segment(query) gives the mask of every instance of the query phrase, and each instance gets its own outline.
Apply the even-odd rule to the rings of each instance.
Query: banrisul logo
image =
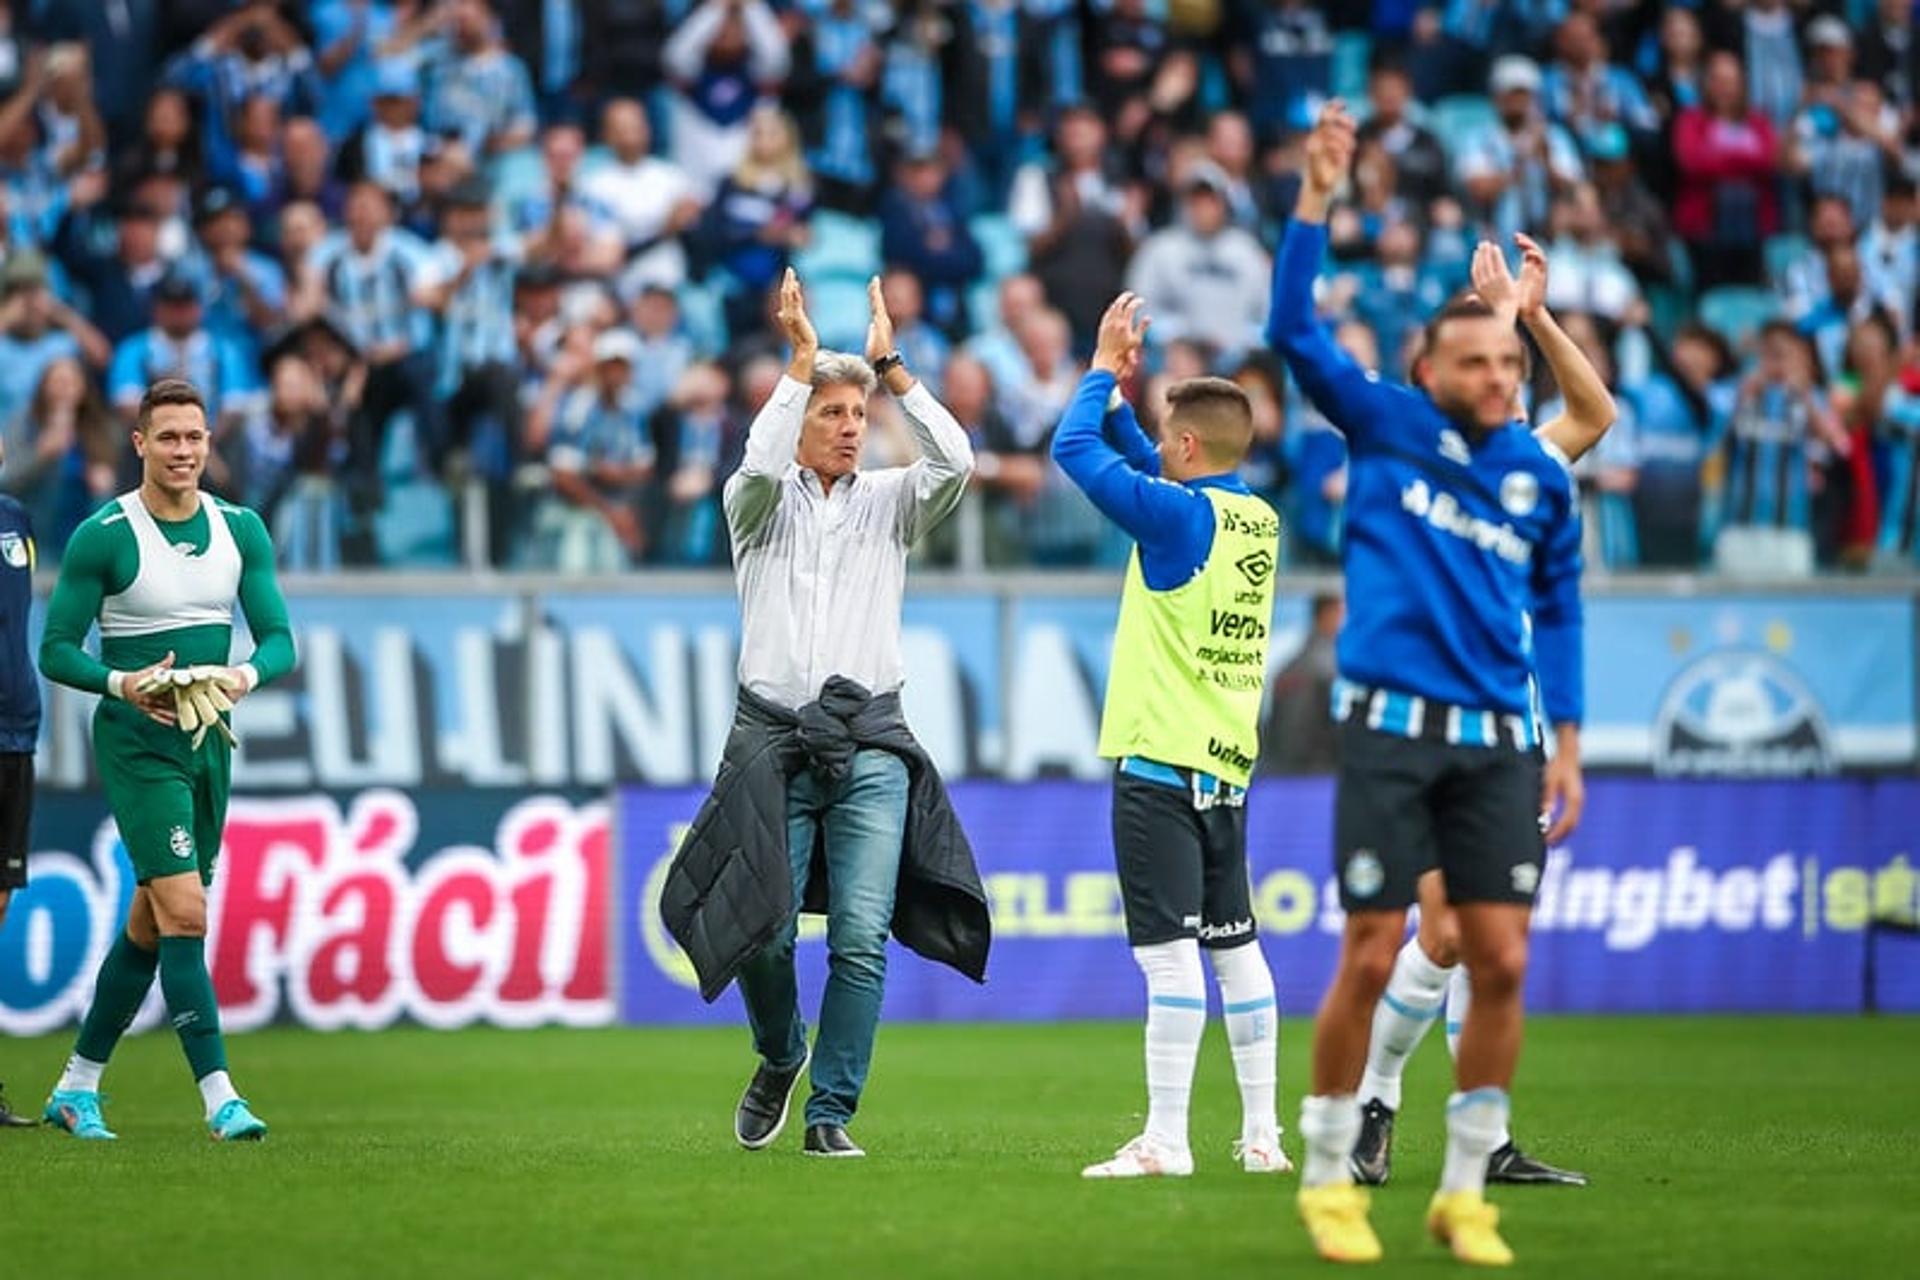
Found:
[[[1753,649],[1712,653],[1683,669],[1665,692],[1656,717],[1653,764],[1657,773],[1672,775],[1749,776],[1800,776],[1831,773],[1837,767],[1831,734],[1816,698],[1796,672],[1775,655]]]

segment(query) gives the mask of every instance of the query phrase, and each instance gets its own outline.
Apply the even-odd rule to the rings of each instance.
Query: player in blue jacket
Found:
[[[1336,863],[1347,920],[1339,965],[1317,1017],[1310,1096],[1303,1101],[1301,1127],[1308,1148],[1298,1206],[1320,1253],[1333,1260],[1368,1261],[1380,1257],[1363,1189],[1353,1184],[1348,1163],[1362,1122],[1357,1098],[1375,1005],[1387,987],[1422,873],[1437,866],[1456,916],[1473,998],[1462,1033],[1441,1186],[1428,1211],[1428,1228],[1465,1261],[1498,1265],[1512,1260],[1483,1195],[1489,1157],[1505,1135],[1509,1086],[1519,1051],[1529,912],[1544,861],[1537,731],[1527,689],[1536,665],[1556,723],[1578,724],[1581,698],[1578,496],[1563,455],[1515,416],[1525,357],[1511,314],[1472,294],[1448,302],[1428,323],[1417,388],[1379,381],[1343,353],[1314,314],[1312,289],[1325,252],[1327,210],[1353,159],[1354,123],[1337,101],[1327,107],[1309,140],[1301,193],[1276,262],[1269,338],[1315,405],[1347,438],[1350,460],[1345,559],[1349,616],[1339,642],[1335,715],[1343,724],[1335,820]]]
[[[41,706],[38,677],[28,652],[27,633],[36,550],[28,511],[13,498],[0,493],[0,926],[4,921],[12,893],[26,887],[34,788],[34,756],[41,719]],[[0,1127],[29,1127],[35,1122],[12,1111],[0,1094]]]

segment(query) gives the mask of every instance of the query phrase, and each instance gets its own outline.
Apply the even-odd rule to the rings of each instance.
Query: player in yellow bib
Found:
[[[1236,473],[1252,439],[1251,407],[1243,390],[1222,378],[1193,378],[1173,385],[1158,446],[1147,437],[1117,387],[1137,366],[1148,323],[1136,297],[1124,293],[1103,316],[1095,358],[1055,436],[1052,456],[1097,507],[1135,538],[1114,643],[1098,750],[1114,762],[1113,836],[1130,946],[1147,982],[1146,1056],[1149,1110],[1145,1131],[1083,1174],[1091,1179],[1189,1175],[1194,1167],[1187,1133],[1189,1096],[1208,1005],[1200,952],[1208,952],[1218,981],[1244,1114],[1236,1155],[1248,1173],[1287,1172],[1276,1111],[1277,1015],[1272,978],[1257,942],[1246,856],[1246,790],[1258,750],[1258,720],[1265,682],[1280,522],[1271,507],[1250,492]]]
[[[152,385],[142,398],[132,439],[142,464],[142,484],[84,521],[69,544],[49,608],[40,653],[41,671],[53,681],[102,696],[93,723],[95,766],[138,881],[126,924],[102,962],[93,999],[69,1062],[46,1107],[45,1120],[83,1139],[112,1139],[100,1112],[99,1081],[105,1065],[158,975],[170,1016],[202,1094],[209,1131],[217,1140],[258,1139],[267,1131],[231,1084],[205,952],[206,892],[218,855],[231,782],[231,749],[223,711],[218,725],[183,723],[180,707],[228,705],[294,666],[294,644],[267,531],[258,514],[203,493],[198,486],[211,447],[204,400],[189,382],[168,378]],[[235,599],[243,606],[256,646],[249,662],[229,666]],[[97,621],[101,637],[100,658],[89,655],[82,644]]]

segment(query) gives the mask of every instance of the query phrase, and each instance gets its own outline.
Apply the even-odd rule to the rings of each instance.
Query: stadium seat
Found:
[[[491,167],[491,197],[496,208],[508,208],[516,202],[532,195],[543,188],[546,178],[541,154],[537,148],[528,145],[495,157]]]
[[[703,355],[716,355],[725,351],[729,340],[729,335],[720,288],[714,280],[703,282],[688,281],[677,291],[684,331],[696,350]]]
[[[1721,335],[1738,348],[1761,326],[1777,314],[1779,301],[1771,291],[1760,288],[1740,286],[1721,286],[1709,290],[1700,297],[1698,314],[1701,322]]]
[[[967,310],[975,333],[983,333],[991,330],[997,325],[999,312],[998,282],[993,280],[982,280],[969,288],[967,292]]]
[[[375,519],[375,534],[380,564],[390,567],[420,569],[456,567],[458,563],[453,501],[445,486],[426,478],[388,487],[384,504]]]
[[[822,347],[849,352],[864,352],[869,309],[864,278],[807,276],[803,273],[806,284],[808,308]]]
[[[1371,55],[1371,41],[1368,33],[1356,31],[1341,32],[1335,37],[1330,80],[1331,94],[1353,103],[1363,102],[1366,98],[1368,68]]]
[[[980,214],[969,221],[969,228],[982,250],[987,280],[995,281],[1026,269],[1028,261],[1025,239],[1013,226],[1009,218],[1003,214]]]
[[[1769,237],[1764,247],[1764,258],[1766,279],[1777,288],[1783,283],[1792,265],[1812,252],[1811,242],[1805,236],[1792,233],[1783,233]]]
[[[1429,125],[1451,158],[1456,158],[1467,141],[1497,120],[1497,113],[1491,101],[1485,95],[1469,95],[1446,96],[1434,103],[1428,118]]]
[[[812,238],[808,247],[795,255],[793,264],[802,279],[811,287],[834,279],[864,282],[881,269],[879,228],[872,222],[825,209],[815,214],[811,221]]]

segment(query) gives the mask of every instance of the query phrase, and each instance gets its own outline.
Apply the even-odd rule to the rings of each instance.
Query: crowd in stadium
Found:
[[[577,572],[726,562],[717,491],[784,362],[768,288],[794,264],[828,346],[861,349],[867,278],[880,273],[909,368],[940,394],[975,438],[979,500],[925,555],[973,567],[1114,565],[1127,548],[1047,461],[1047,442],[1082,372],[1099,313],[1122,287],[1141,292],[1153,317],[1144,415],[1168,380],[1213,370],[1252,392],[1259,435],[1247,480],[1282,509],[1294,566],[1337,562],[1345,447],[1295,390],[1262,339],[1273,245],[1290,206],[1302,133],[1327,95],[1347,96],[1364,122],[1353,190],[1331,225],[1335,270],[1320,303],[1348,348],[1387,377],[1405,377],[1422,315],[1464,284],[1474,241],[1529,230],[1551,254],[1551,304],[1616,388],[1622,418],[1583,470],[1589,566],[1771,572],[1913,567],[1920,487],[1920,225],[1920,61],[1913,0],[1464,0],[1315,4],[1292,0],[320,0],[0,0],[0,487],[29,503],[50,559],[89,510],[130,484],[130,416],[147,381],[178,372],[203,387],[216,414],[215,486],[266,515],[287,568],[480,564]],[[904,437],[877,431],[877,463]]]

